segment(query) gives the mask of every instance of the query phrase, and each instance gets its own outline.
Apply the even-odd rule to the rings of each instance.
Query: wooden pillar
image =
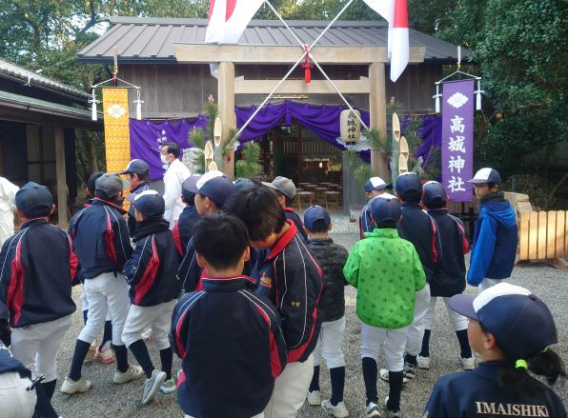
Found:
[[[236,128],[235,101],[235,66],[233,62],[221,62],[219,65],[218,88],[218,102],[219,116],[221,119],[223,132],[222,137],[223,141],[229,141],[228,132],[230,128]],[[234,151],[231,150],[225,159],[223,170],[229,177],[234,178]]]
[[[382,142],[386,143],[387,138],[386,111],[386,91],[385,64],[381,62],[376,62],[369,65],[370,91],[370,120],[371,128],[378,129]],[[388,172],[388,168],[385,154],[372,150],[371,153],[371,165],[373,175],[377,175],[388,182],[389,177]]]
[[[68,222],[67,203],[67,183],[66,178],[65,155],[64,130],[62,126],[55,126],[55,147],[56,167],[57,189],[57,200],[58,212],[59,226],[67,231]]]

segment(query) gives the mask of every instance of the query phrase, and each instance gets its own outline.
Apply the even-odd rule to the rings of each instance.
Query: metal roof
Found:
[[[110,19],[113,26],[109,31],[79,52],[78,61],[83,63],[92,62],[112,62],[115,46],[121,63],[167,63],[176,62],[174,51],[174,43],[191,44],[203,44],[208,21],[203,19],[157,18],[114,17]],[[337,46],[370,46],[387,47],[388,30],[386,21],[337,21],[321,39],[317,45],[330,47]],[[296,46],[297,43],[283,24],[277,20],[252,20],[239,40],[239,45]],[[425,62],[443,64],[457,62],[457,50],[456,46],[410,28],[410,46],[426,46]],[[286,21],[301,40],[307,43],[313,42],[329,22],[325,21]],[[472,55],[470,51],[462,49],[462,57],[467,58]]]
[[[71,96],[76,99],[90,99],[90,95],[85,92],[67,85],[48,77],[22,67],[0,58],[0,76],[11,78],[15,78],[19,80],[25,85],[38,87],[53,91],[60,94]]]

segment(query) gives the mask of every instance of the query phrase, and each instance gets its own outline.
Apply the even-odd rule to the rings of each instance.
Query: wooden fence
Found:
[[[557,259],[568,257],[568,211],[554,211],[546,212],[542,211],[540,212],[522,213],[520,219],[519,244],[519,260],[534,260]]]

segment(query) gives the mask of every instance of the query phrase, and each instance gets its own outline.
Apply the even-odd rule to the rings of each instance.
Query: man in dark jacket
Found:
[[[171,316],[181,289],[177,276],[177,271],[180,260],[176,250],[169,224],[163,217],[165,206],[164,199],[155,191],[148,190],[137,195],[128,195],[134,209],[137,222],[137,231],[134,239],[136,245],[132,258],[124,265],[124,275],[130,287],[130,298],[131,304],[122,337],[124,342],[132,352],[148,377],[144,385],[142,404],[151,402],[160,388],[165,393],[175,392],[175,383],[171,375],[173,352],[168,339]],[[148,350],[141,334],[149,326],[153,331],[153,340],[160,353],[162,367],[161,371],[154,369]]]
[[[128,231],[122,207],[123,201],[123,182],[119,175],[106,173],[96,181],[96,196],[91,205],[82,211],[72,224],[70,232],[74,248],[80,263],[80,272],[89,305],[89,315],[85,326],[78,337],[75,348],[69,376],[65,378],[61,391],[65,393],[85,392],[91,388],[92,383],[81,376],[82,366],[90,345],[103,329],[108,310],[112,323],[112,347],[115,353],[117,368],[113,380],[118,385],[140,377],[144,374],[139,366],[128,366],[127,351],[121,337],[129,306],[128,286],[122,274],[123,266],[132,253]]]
[[[430,277],[430,283],[431,299],[429,308],[424,318],[425,328],[421,352],[417,359],[418,367],[422,369],[430,369],[430,363],[429,340],[434,323],[436,302],[439,297],[443,298],[450,320],[460,344],[462,365],[465,370],[472,370],[475,366],[467,334],[467,319],[449,307],[448,302],[450,297],[463,292],[466,286],[465,279],[466,270],[464,257],[469,251],[469,243],[467,239],[462,221],[447,212],[447,195],[443,185],[435,181],[430,181],[423,186],[424,191],[422,201],[431,217],[435,220],[439,232],[441,248],[443,255],[437,264],[434,272]]]
[[[314,375],[311,382],[307,398],[309,404],[320,406],[327,412],[338,418],[347,417],[349,414],[343,400],[345,376],[345,362],[341,346],[346,325],[344,287],[348,284],[343,274],[343,268],[348,257],[348,251],[342,246],[334,243],[328,235],[332,228],[330,215],[323,207],[316,205],[308,208],[304,214],[304,224],[309,236],[307,246],[323,270],[325,283],[324,302],[320,337],[314,351]],[[332,392],[330,399],[322,401],[320,395],[319,376],[321,359],[323,355],[330,373]]]
[[[475,193],[481,208],[476,222],[473,243],[470,260],[470,266],[467,276],[467,282],[473,286],[479,286],[480,292],[510,277],[514,266],[518,241],[518,233],[515,212],[510,203],[504,197],[504,193],[501,189],[501,177],[497,170],[490,168],[482,168],[475,174],[474,178],[467,182],[473,183]]]
[[[17,192],[15,200],[18,215],[23,222],[20,231],[5,242],[0,253],[0,304],[6,306],[9,312],[12,331],[11,338],[11,349],[16,359],[32,372],[33,377],[44,374],[44,382],[39,385],[47,398],[51,399],[55,389],[57,376],[56,357],[61,343],[71,323],[71,314],[77,310],[71,296],[71,287],[76,275],[77,259],[73,251],[71,241],[65,232],[48,223],[48,218],[54,207],[52,195],[46,187],[30,182]],[[58,416],[53,413],[49,417]]]

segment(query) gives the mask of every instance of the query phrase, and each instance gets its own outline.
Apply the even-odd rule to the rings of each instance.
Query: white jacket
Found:
[[[4,177],[0,177],[0,247],[4,241],[14,233],[14,219],[13,212],[15,208],[15,204],[14,202],[15,196],[19,189],[19,187],[13,184]]]
[[[185,206],[181,199],[182,189],[182,183],[191,175],[189,170],[179,159],[175,159],[169,166],[164,176],[164,191],[165,209],[164,218],[170,222],[170,230],[174,226]]]

